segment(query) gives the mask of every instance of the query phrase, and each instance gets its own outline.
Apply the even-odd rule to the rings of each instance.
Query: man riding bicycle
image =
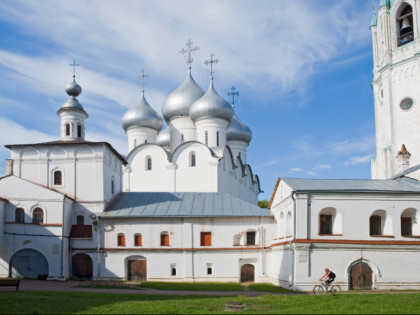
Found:
[[[327,268],[325,268],[325,274],[318,280],[323,281],[324,281],[326,287],[327,287],[334,281],[335,277],[336,277],[334,273]]]

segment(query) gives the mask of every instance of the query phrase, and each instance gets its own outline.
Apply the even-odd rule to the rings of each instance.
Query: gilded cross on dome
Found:
[[[235,101],[235,96],[239,96],[239,91],[235,91],[236,89],[233,85],[229,92],[227,94],[230,98],[231,96],[231,102],[233,108],[235,104],[237,101],[236,99]]]
[[[179,52],[183,55],[188,54],[187,61],[185,62],[189,65],[189,69],[191,68],[191,64],[193,61],[192,56],[191,58],[191,53],[194,51],[201,49],[198,47],[191,48],[191,47],[193,43],[189,38],[186,44],[187,45],[187,49],[181,48],[183,49]]]
[[[149,74],[145,73],[145,71],[146,70],[142,69],[142,74],[138,76],[138,77],[142,79],[142,89],[141,91],[144,95],[144,84],[145,78],[149,77]]]
[[[75,75],[76,67],[80,65],[78,64],[77,64],[75,59],[74,59],[72,64],[69,64],[69,66],[73,67],[73,79],[75,82]]]
[[[210,69],[211,79],[213,79],[214,70],[213,68],[213,64],[216,64],[220,61],[217,59],[213,59],[214,55],[212,52],[211,55],[210,61],[208,60],[207,59],[204,63],[207,65],[211,64],[210,65]]]

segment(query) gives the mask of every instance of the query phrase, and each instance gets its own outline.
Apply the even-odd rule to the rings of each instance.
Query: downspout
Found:
[[[261,232],[261,246],[262,264],[262,273],[265,277],[266,273],[266,265],[265,248],[266,244],[265,237],[265,233],[264,226],[261,221],[262,218],[260,216]]]
[[[292,257],[291,270],[291,282],[289,285],[289,287],[294,287],[295,275],[295,252],[293,246],[293,240],[296,236],[296,200],[294,196],[292,196],[296,193],[293,191],[291,192],[291,196],[293,200],[293,233],[292,240],[290,244],[290,248]]]
[[[100,257],[100,251],[99,253],[100,247],[100,221],[99,221],[101,217],[99,216],[97,216],[97,225],[96,229],[97,233],[97,269],[98,267],[97,273],[97,277],[100,277],[100,270],[101,266]]]
[[[194,283],[195,281],[195,273],[194,256],[194,233],[193,226],[193,222],[191,219],[191,249],[192,269],[192,279]]]
[[[63,247],[64,243],[64,227],[66,226],[65,215],[64,217],[65,211],[65,207],[66,195],[64,195],[63,202],[62,213],[62,217],[63,223],[62,227],[61,244],[61,257],[60,276],[61,278],[65,277],[63,275],[63,269],[64,251]]]

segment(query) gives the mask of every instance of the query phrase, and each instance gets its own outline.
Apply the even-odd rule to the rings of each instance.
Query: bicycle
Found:
[[[326,294],[330,293],[334,295],[336,294],[340,294],[341,292],[341,288],[339,285],[325,286],[325,285],[324,281],[319,281],[322,283],[319,285],[315,285],[313,289],[313,293],[316,295]]]

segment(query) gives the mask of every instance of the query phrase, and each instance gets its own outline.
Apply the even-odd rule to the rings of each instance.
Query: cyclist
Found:
[[[326,287],[327,287],[333,282],[335,278],[335,274],[327,268],[325,268],[325,274],[318,280],[323,281],[324,281]]]

